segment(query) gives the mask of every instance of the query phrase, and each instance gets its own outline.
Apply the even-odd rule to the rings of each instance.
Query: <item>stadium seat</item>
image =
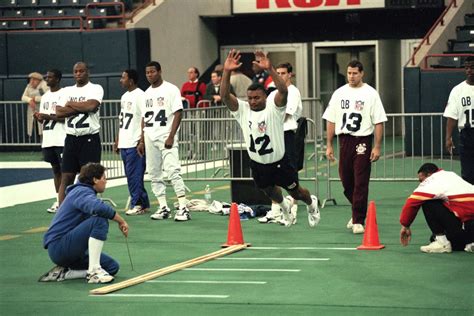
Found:
[[[65,14],[67,16],[85,16],[85,9],[83,8],[67,8]]]
[[[455,53],[474,53],[474,42],[462,42],[454,41],[454,43],[452,51]]]
[[[51,28],[64,29],[62,28],[66,29],[73,28],[73,25],[72,21],[74,20],[51,20]]]
[[[25,9],[24,12],[24,16],[27,17],[42,17],[44,14],[44,10],[36,8],[34,9]]]
[[[467,25],[463,26],[460,26],[456,28],[456,32],[457,36],[456,35],[457,41],[474,41],[474,24],[473,26]]]
[[[438,64],[436,65],[432,65],[433,68],[461,68],[462,66],[461,61],[462,59],[460,57],[456,56],[443,56],[445,57],[440,57],[438,60]]]
[[[32,28],[31,26],[31,22],[30,21],[16,20],[12,20],[14,21],[9,21],[9,29],[12,30],[28,30]]]
[[[84,5],[80,3],[80,0],[59,0],[59,5],[64,7],[73,6],[82,6]]]
[[[44,7],[48,7],[57,6],[59,1],[57,0],[36,0],[38,1],[38,5]]]
[[[23,15],[23,11],[19,10],[4,10],[4,12],[3,16],[6,17],[22,17]]]
[[[19,7],[30,7],[35,6],[39,3],[38,2],[37,0],[16,0],[16,5]]]
[[[46,8],[44,16],[63,16],[65,15],[65,11],[62,9],[47,9]]]
[[[40,21],[36,21],[36,28],[39,29],[47,29],[51,28],[51,22],[48,20],[38,20]]]
[[[474,26],[474,14],[467,14],[464,16],[465,24],[466,25]]]
[[[9,28],[8,22],[6,21],[1,21],[0,24],[0,30],[8,30]]]
[[[0,0],[0,7],[3,8],[10,8],[16,5],[16,0]]]

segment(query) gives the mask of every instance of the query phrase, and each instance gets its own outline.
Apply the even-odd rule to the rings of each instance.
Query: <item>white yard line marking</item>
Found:
[[[339,247],[255,247],[251,246],[253,247],[249,247],[246,249],[253,250],[357,250],[357,248]]]
[[[230,271],[255,272],[299,272],[302,270],[298,269],[262,269],[242,268],[189,268],[183,270],[196,271]]]
[[[192,280],[149,280],[151,281],[147,281],[147,283],[177,283],[196,284],[265,284],[268,282],[264,281],[222,281]]]
[[[272,261],[327,261],[331,259],[327,258],[252,258],[248,257],[250,258],[217,258],[217,260],[253,260]]]
[[[99,297],[156,297],[175,298],[220,298],[220,299],[229,297],[229,295],[207,295],[187,294],[109,294],[105,295],[90,295],[88,296]]]

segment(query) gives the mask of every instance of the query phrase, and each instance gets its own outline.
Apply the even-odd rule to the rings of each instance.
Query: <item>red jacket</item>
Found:
[[[191,108],[195,108],[198,102],[203,99],[204,94],[205,96],[206,90],[206,84],[202,82],[198,81],[194,82],[187,81],[182,85],[181,92],[182,97],[186,98],[188,100],[190,109]]]
[[[400,217],[400,223],[404,226],[409,227],[414,220],[419,209],[425,201],[438,199],[443,201],[443,204],[457,217],[463,222],[474,220],[474,186],[464,180],[455,173],[442,170],[439,170],[424,180],[407,200],[402,210]]]

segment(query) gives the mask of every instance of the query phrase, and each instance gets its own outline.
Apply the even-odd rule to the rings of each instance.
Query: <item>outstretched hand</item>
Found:
[[[267,56],[263,51],[259,51],[259,50],[254,53],[255,55],[255,61],[253,61],[253,64],[257,65],[258,67],[263,69],[265,70],[269,70],[272,66],[270,59]]]
[[[224,66],[224,70],[231,71],[233,71],[239,68],[242,64],[243,63],[239,62],[241,57],[240,52],[241,51],[236,51],[233,49],[231,49],[225,61]]]

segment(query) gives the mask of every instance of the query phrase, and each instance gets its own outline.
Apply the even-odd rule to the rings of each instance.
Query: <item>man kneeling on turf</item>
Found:
[[[106,183],[105,168],[98,163],[88,163],[81,168],[79,182],[68,187],[66,191],[66,196],[44,237],[44,248],[48,250],[49,257],[57,266],[40,278],[40,282],[55,281],[60,281],[67,279],[87,278],[88,283],[110,283],[119,269],[119,263],[101,251],[107,237],[110,219],[117,222],[122,233],[127,237],[129,228],[126,221],[110,206],[99,199],[96,195],[105,191]]]
[[[432,233],[432,241],[429,245],[421,246],[420,251],[427,253],[449,253],[453,250],[464,250],[468,252],[474,252],[474,186],[464,180],[455,173],[442,170],[432,163],[424,163],[418,171],[418,175],[420,184],[407,200],[402,210],[400,217],[400,222],[402,226],[400,233],[400,238],[402,245],[407,246],[411,238],[411,234],[410,225],[414,220],[421,205],[422,206],[426,221]]]

